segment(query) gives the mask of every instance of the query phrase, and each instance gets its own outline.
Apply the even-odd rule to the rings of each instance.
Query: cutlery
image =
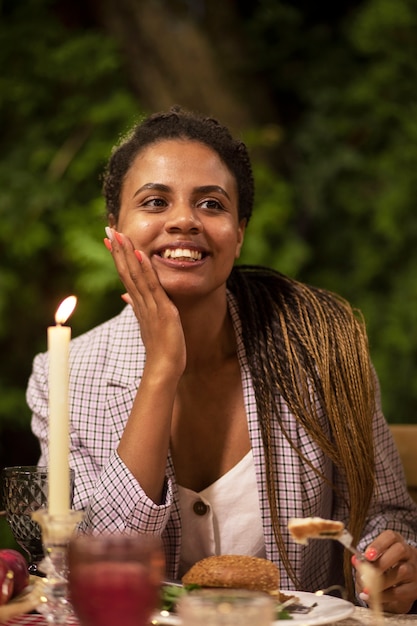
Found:
[[[352,545],[353,539],[352,535],[345,529],[338,535],[333,538],[338,541],[347,549],[353,554],[355,555],[358,560],[363,561],[367,560],[363,554],[356,548]]]

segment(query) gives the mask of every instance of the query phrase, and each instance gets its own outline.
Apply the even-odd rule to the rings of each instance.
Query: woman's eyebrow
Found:
[[[221,186],[215,185],[203,185],[205,186],[200,186],[194,189],[194,192],[201,193],[210,193],[215,192],[220,193],[220,194],[225,196],[226,198],[230,200],[230,198],[227,192]]]
[[[170,187],[161,183],[153,183],[149,182],[137,189],[133,195],[133,198],[137,196],[140,193],[145,190],[152,190],[164,192],[168,192],[171,190]]]
[[[192,191],[195,193],[204,193],[204,194],[216,192],[224,196],[230,200],[229,194],[221,186],[215,185],[205,185],[197,187]],[[137,196],[140,193],[145,190],[151,190],[163,192],[167,192],[172,191],[170,187],[161,183],[153,183],[149,182],[137,189],[133,195],[133,198]]]

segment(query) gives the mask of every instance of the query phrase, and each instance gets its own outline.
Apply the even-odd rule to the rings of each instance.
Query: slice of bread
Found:
[[[309,517],[305,518],[293,518],[288,521],[288,529],[292,537],[296,543],[307,544],[309,538],[334,538],[339,536],[345,528],[343,522],[325,519],[318,517]]]

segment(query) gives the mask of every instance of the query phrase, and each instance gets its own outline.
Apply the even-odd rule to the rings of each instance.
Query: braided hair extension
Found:
[[[278,493],[274,478],[271,439],[271,420],[276,420],[293,449],[324,480],[328,480],[298,450],[283,427],[276,400],[276,393],[281,394],[295,418],[346,478],[348,487],[350,519],[348,526],[355,542],[359,540],[365,521],[375,483],[372,419],[375,408],[375,389],[366,333],[362,318],[340,297],[327,291],[300,283],[268,268],[248,266],[236,266],[229,277],[228,287],[237,299],[242,324],[243,336],[249,366],[253,381],[266,462],[268,496],[275,538],[283,564],[294,583],[299,585],[285,549],[279,522]],[[349,553],[344,558],[345,583],[351,598],[354,592]],[[329,437],[321,430],[318,415],[320,408],[329,420]]]

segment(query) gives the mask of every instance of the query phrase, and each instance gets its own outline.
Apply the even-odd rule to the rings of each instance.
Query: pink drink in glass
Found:
[[[82,626],[114,626],[118,624],[125,626],[146,626],[159,603],[159,590],[163,574],[163,559],[160,541],[152,537],[140,535],[133,536],[119,535],[104,536],[80,536],[73,539],[69,547],[69,582],[70,598],[75,612]]]

